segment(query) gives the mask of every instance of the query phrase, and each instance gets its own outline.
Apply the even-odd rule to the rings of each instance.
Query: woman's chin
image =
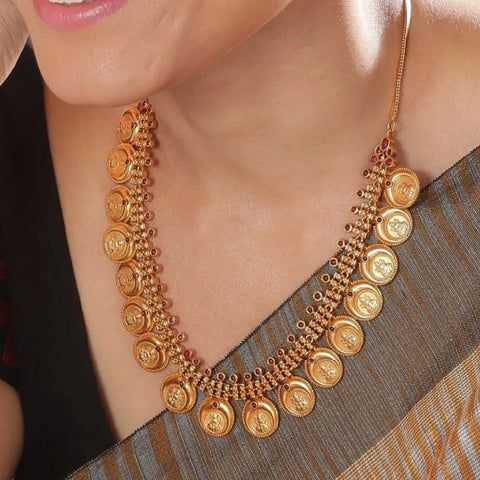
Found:
[[[55,96],[67,103],[76,105],[113,107],[126,105],[147,97],[172,85],[177,81],[179,75],[173,75],[166,66],[166,62],[162,65],[158,61],[159,69],[152,65],[147,69],[143,61],[136,62],[126,61],[116,55],[104,55],[102,59],[97,51],[95,58],[80,56],[76,57],[59,55],[49,56],[44,48],[39,48],[36,54],[38,65],[45,83]]]

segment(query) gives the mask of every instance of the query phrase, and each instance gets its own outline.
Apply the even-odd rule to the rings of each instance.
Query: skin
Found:
[[[19,398],[17,392],[10,386],[0,379],[0,450],[2,454],[0,458],[0,479],[10,480],[13,476],[15,469],[20,457],[23,438],[23,429],[22,416]]]
[[[159,164],[154,169],[153,202],[164,281],[190,344],[208,364],[215,364],[335,252],[337,239],[344,237],[343,226],[353,218],[348,209],[359,202],[355,194],[363,181],[360,175],[373,148],[385,132],[393,90],[402,24],[401,0],[383,1],[350,1],[304,0],[259,2],[252,0],[190,2],[136,0],[112,17],[85,31],[58,33],[40,24],[28,0],[14,0],[28,27],[45,82],[46,111],[51,148],[73,264],[98,382],[103,396],[104,407],[118,440],[161,411],[158,390],[162,378],[173,369],[154,375],[141,371],[131,357],[132,337],[119,326],[122,301],[114,284],[114,267],[103,255],[100,239],[107,224],[101,207],[110,184],[104,172],[105,159],[115,143],[115,125],[123,107],[148,95],[157,112],[159,145],[153,153]],[[397,137],[401,164],[417,170],[424,185],[480,143],[479,67],[473,61],[479,48],[480,7],[470,0],[458,0],[456,12],[447,1],[415,1]]]

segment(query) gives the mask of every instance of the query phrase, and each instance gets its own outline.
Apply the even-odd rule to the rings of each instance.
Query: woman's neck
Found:
[[[356,179],[376,141],[384,134],[394,87],[396,69],[400,48],[402,21],[402,0],[386,2],[359,0],[341,2],[310,0],[298,0],[293,2],[269,24],[203,71],[179,85],[151,97],[159,120],[158,134],[160,145],[157,153],[163,173],[174,183],[176,178],[200,192],[241,187],[263,195],[278,197],[289,191],[321,190],[328,194],[334,190],[332,183],[345,178],[345,170],[352,168]]]

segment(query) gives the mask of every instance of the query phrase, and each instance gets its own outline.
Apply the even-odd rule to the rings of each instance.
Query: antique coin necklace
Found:
[[[135,358],[140,366],[151,372],[162,371],[170,361],[178,366],[178,372],[166,377],[161,388],[162,398],[168,410],[177,413],[187,412],[195,406],[198,390],[205,391],[206,397],[198,408],[198,418],[203,431],[212,436],[224,436],[233,428],[235,417],[231,401],[243,401],[242,420],[247,431],[257,437],[266,437],[274,433],[279,423],[278,408],[265,394],[276,389],[279,403],[284,411],[296,417],[308,415],[314,407],[316,395],[312,384],[321,388],[332,388],[342,379],[343,371],[342,356],[353,356],[363,347],[364,335],[360,323],[374,319],[382,310],[383,298],[379,287],[392,281],[398,270],[398,261],[392,247],[406,241],[412,233],[413,221],[408,208],[413,205],[419,193],[420,187],[417,175],[408,168],[396,168],[396,152],[394,138],[395,121],[398,109],[410,18],[410,4],[405,0],[405,13],[400,55],[393,102],[385,136],[373,150],[368,168],[362,174],[371,182],[358,193],[363,202],[351,209],[358,219],[344,227],[351,237],[339,242],[339,252],[328,261],[334,273],[321,275],[326,290],[314,292],[311,305],[306,305],[306,319],[299,319],[296,325],[297,333],[288,334],[286,340],[290,347],[278,346],[275,355],[266,359],[266,365],[241,375],[233,373],[229,377],[224,373],[200,368],[201,361],[184,344],[186,336],[175,329],[178,319],[170,312],[171,302],[163,296],[166,286],[157,278],[161,268],[156,259],[160,252],[151,242],[157,231],[149,225],[153,215],[145,205],[152,199],[147,189],[149,183],[150,151],[154,143],[153,132],[156,125],[154,112],[148,100],[128,109],[121,115],[117,132],[120,143],[111,153],[107,161],[107,173],[117,185],[108,193],[106,201],[107,216],[111,222],[103,237],[103,247],[106,255],[119,265],[116,274],[117,289],[126,297],[121,314],[125,329],[136,337],[133,349]],[[377,242],[366,245],[373,229]],[[353,281],[353,275],[358,270],[361,278]],[[304,370],[304,377],[296,371],[301,365]],[[325,335],[326,345],[320,343]]]

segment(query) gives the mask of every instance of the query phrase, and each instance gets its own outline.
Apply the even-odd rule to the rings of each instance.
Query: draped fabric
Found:
[[[280,479],[470,479],[480,478],[480,296],[478,286],[480,277],[480,147],[425,187],[412,211],[416,228],[409,241],[395,249],[400,263],[399,274],[392,283],[382,288],[384,306],[381,314],[370,323],[363,323],[366,341],[361,353],[344,360],[344,379],[333,389],[316,389],[317,399],[315,410],[301,420],[280,412],[280,427],[272,437],[260,439],[250,436],[241,425],[239,407],[235,404],[237,421],[233,431],[224,438],[212,438],[203,433],[198,423],[196,410],[180,415],[164,412],[127,438],[84,466],[68,478],[72,480],[155,479],[242,479],[247,478]],[[325,264],[218,366],[223,371],[251,370],[273,352],[273,346],[280,344],[297,320],[305,316],[304,307],[313,292],[321,287],[320,275],[331,270]]]

